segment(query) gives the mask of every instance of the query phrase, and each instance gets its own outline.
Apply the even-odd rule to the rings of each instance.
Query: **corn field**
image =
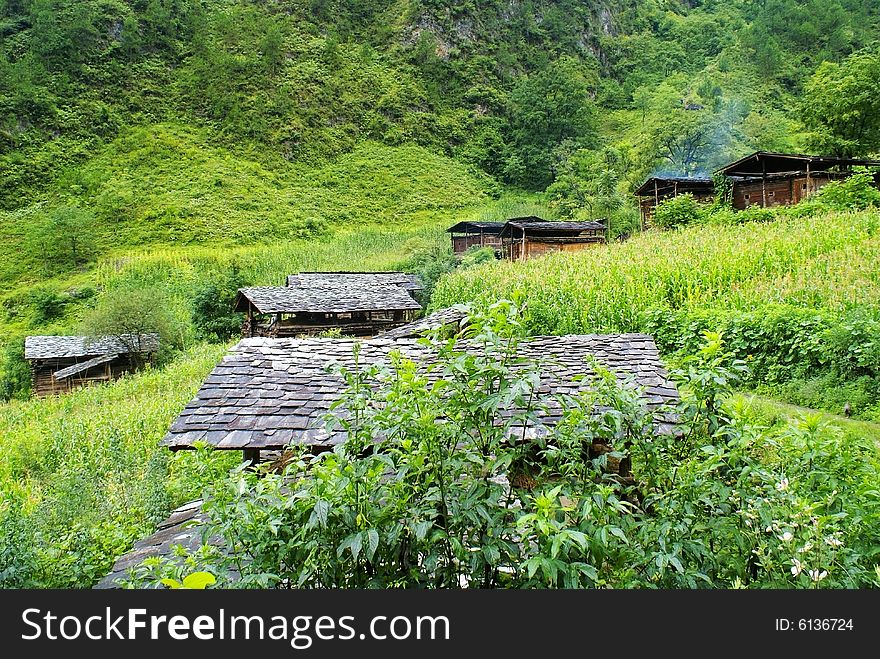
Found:
[[[700,226],[672,232],[647,233],[623,243],[597,247],[581,253],[551,255],[522,263],[496,262],[453,274],[439,282],[431,305],[436,308],[464,302],[485,303],[520,292],[529,306],[529,330],[540,333],[639,331],[643,312],[656,309],[688,310],[704,308],[750,310],[770,303],[837,311],[880,304],[880,212],[830,214],[819,218],[782,219],[772,223],[743,226]]]

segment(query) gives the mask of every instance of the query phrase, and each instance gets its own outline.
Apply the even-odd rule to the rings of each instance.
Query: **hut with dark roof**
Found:
[[[460,255],[472,247],[482,248],[487,247],[496,250],[500,253],[501,243],[500,235],[506,222],[484,221],[462,221],[447,229],[451,237],[453,254]]]
[[[203,442],[218,449],[242,450],[247,460],[259,461],[261,452],[282,450],[293,444],[307,445],[315,452],[329,450],[345,440],[345,432],[325,425],[324,418],[346,388],[341,376],[327,368],[333,363],[355,369],[354,346],[358,343],[358,365],[389,364],[391,351],[396,351],[423,367],[436,363],[437,353],[414,338],[357,340],[351,339],[279,339],[253,338],[241,340],[213,371],[162,440],[162,444],[173,450],[191,449]],[[670,420],[659,408],[678,399],[676,389],[668,379],[652,338],[643,334],[614,335],[584,335],[531,337],[520,342],[517,356],[528,364],[540,364],[542,380],[538,395],[548,411],[534,429],[555,425],[563,412],[557,395],[578,393],[590,388],[588,356],[593,356],[624,381],[631,377],[631,385],[640,388],[645,406],[656,413],[658,431],[671,431]],[[458,345],[463,350],[479,350],[464,339]],[[344,409],[336,408],[335,413],[345,415]],[[436,379],[436,371],[426,374]]]
[[[714,200],[715,193],[713,180],[709,177],[689,176],[652,176],[634,191],[639,200],[640,215],[642,226],[653,218],[654,210],[659,203],[667,199],[674,198],[681,194],[691,194],[695,200],[702,202],[710,202]]]
[[[557,251],[573,252],[606,242],[606,224],[601,221],[536,221],[528,219],[526,220],[511,220],[506,223],[501,235],[503,257],[510,260],[523,260]]]
[[[726,177],[732,184],[731,201],[734,208],[743,210],[752,206],[767,207],[796,204],[831,181],[844,179],[852,175],[854,167],[880,167],[880,160],[875,160],[767,152],[759,151],[746,156],[719,169],[717,173]],[[879,178],[875,172],[875,182]]]
[[[246,314],[242,333],[244,337],[286,337],[315,334],[336,328],[347,336],[373,336],[380,332],[412,321],[421,307],[409,292],[420,287],[419,281],[403,273],[301,273],[287,277],[287,287],[256,287],[240,289],[234,305],[235,310]]]
[[[39,397],[68,391],[93,382],[109,381],[138,368],[152,360],[159,348],[159,334],[150,334],[97,337],[75,336],[28,336],[25,340],[25,359],[30,362],[32,374],[32,390]]]

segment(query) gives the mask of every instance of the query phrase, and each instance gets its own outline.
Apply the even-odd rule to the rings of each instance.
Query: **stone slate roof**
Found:
[[[557,233],[568,234],[591,230],[604,230],[606,227],[605,223],[600,221],[558,221],[549,222],[545,221],[511,221],[506,224],[502,234],[504,236],[511,235],[513,227],[520,230],[536,231],[543,234],[552,234]]]
[[[491,235],[499,234],[505,225],[505,222],[485,221],[461,221],[446,230],[450,233],[483,233]]]
[[[132,550],[118,558],[110,572],[93,588],[100,589],[118,588],[117,579],[128,579],[128,569],[137,567],[147,558],[158,556],[171,557],[173,546],[180,545],[191,551],[197,550],[202,544],[202,527],[206,520],[206,515],[201,511],[202,501],[198,500],[183,505],[171,513],[169,518],[160,523],[155,533],[137,542]]]
[[[314,288],[363,288],[376,286],[395,285],[410,291],[422,290],[423,286],[417,275],[401,272],[389,271],[385,272],[301,272],[287,277],[286,286],[291,287]]]
[[[418,337],[428,331],[448,326],[459,326],[461,322],[467,315],[463,309],[448,307],[436,311],[422,318],[407,324],[380,333],[377,338],[393,339]]]
[[[403,287],[393,284],[362,286],[357,285],[318,287],[255,287],[239,289],[235,305],[236,311],[246,311],[248,301],[262,314],[277,313],[344,313],[361,311],[420,310],[421,306]]]
[[[354,367],[354,339],[280,339],[253,338],[241,340],[211,373],[193,400],[187,405],[161,442],[172,449],[192,448],[197,441],[222,449],[281,449],[293,442],[327,449],[345,440],[344,432],[326,430],[323,420],[332,403],[340,397],[345,385],[340,377],[327,371],[328,364],[339,363],[350,369]],[[645,389],[645,401],[650,409],[678,400],[677,391],[668,379],[652,338],[641,334],[583,335],[533,337],[520,343],[519,356],[531,362],[542,364],[542,384],[538,395],[551,405],[550,414],[541,422],[552,426],[562,411],[552,397],[558,394],[573,394],[589,385],[586,381],[576,382],[576,377],[591,372],[584,359],[592,354],[622,379],[634,375],[636,385]],[[436,359],[435,353],[415,339],[374,338],[360,342],[360,364],[387,363],[389,351],[398,350],[417,363],[430,363]],[[672,417],[658,418],[658,431],[671,432]],[[462,341],[461,346],[468,349],[470,344]]]
[[[25,359],[41,359],[91,357],[101,356],[109,354],[128,354],[130,350],[126,343],[132,343],[127,335],[125,342],[116,337],[55,336],[28,336],[25,340]],[[140,338],[140,347],[142,353],[156,352],[159,348],[159,334],[143,334]]]

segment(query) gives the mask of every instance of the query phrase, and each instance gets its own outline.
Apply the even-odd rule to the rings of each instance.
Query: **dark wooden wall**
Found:
[[[592,238],[577,242],[556,242],[551,239],[531,238],[527,236],[525,242],[525,259],[531,258],[554,252],[577,252],[604,243],[604,238]],[[515,240],[507,245],[505,257],[515,261],[523,258],[523,240]]]
[[[388,310],[386,311],[358,312],[334,314],[314,313],[286,314],[272,314],[256,315],[245,321],[242,327],[243,338],[260,337],[283,338],[316,335],[329,330],[338,329],[345,336],[369,337],[410,322],[415,318],[417,312],[413,310]]]
[[[808,178],[805,174],[799,174],[788,177],[776,177],[763,181],[759,179],[734,182],[732,203],[734,208],[742,210],[752,206],[767,207],[796,204],[828,183],[836,178],[845,178],[845,176],[820,173],[812,175]]]
[[[67,392],[94,382],[104,382],[119,378],[124,374],[133,371],[132,366],[127,356],[122,356],[111,362],[97,365],[85,371],[59,381],[55,380],[53,373],[59,370],[92,359],[90,357],[31,360],[32,382],[32,391],[34,395],[41,397]]]
[[[483,247],[490,247],[496,249],[500,248],[501,244],[501,240],[499,236],[495,234],[491,235],[470,234],[466,235],[456,235],[452,236],[452,246],[454,254],[460,254],[465,252],[470,248],[474,246]]]

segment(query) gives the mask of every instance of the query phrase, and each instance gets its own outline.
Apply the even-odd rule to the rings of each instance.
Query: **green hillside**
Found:
[[[852,534],[831,579],[837,587],[872,585],[876,543],[876,421],[880,420],[880,200],[867,181],[783,212],[691,209],[690,227],[642,232],[632,190],[652,173],[708,174],[721,164],[756,149],[880,157],[880,5],[877,0],[492,0],[481,3],[409,0],[0,0],[0,586],[88,586],[172,508],[222,480],[232,459],[204,454],[170,457],[155,445],[240,327],[229,305],[238,286],[276,284],[296,270],[406,269],[426,277],[431,309],[463,301],[482,307],[506,297],[525,303],[525,333],[651,332],[670,365],[688,368],[705,356],[705,333],[720,332],[725,364],[738,357],[750,367],[742,386],[750,395],[857,417],[837,432],[770,401],[758,412],[720,412],[692,441],[747,437],[727,457],[767,468],[761,486],[774,497],[776,474],[803,466],[804,442],[820,446],[823,474],[851,474],[827,499],[830,538]],[[46,400],[29,399],[30,374],[22,354],[26,334],[92,332],[112,311],[132,302],[150,308],[165,347],[154,369],[118,381]],[[614,241],[586,252],[508,264],[479,253],[457,263],[450,254],[445,228],[461,219],[502,219],[528,213],[555,219],[609,219]],[[688,495],[727,504],[726,485],[696,445],[681,467],[667,455],[669,525],[687,547],[692,533]],[[656,529],[647,524],[640,532],[650,587],[694,587],[697,568],[654,572]],[[764,537],[766,587],[807,586],[805,574],[789,582],[790,557]],[[712,585],[740,585],[756,566],[731,554],[713,574]],[[796,503],[779,503],[774,519],[805,514],[822,488],[804,480]],[[624,559],[609,585],[642,586]],[[735,547],[725,534],[740,521],[713,516],[720,545]],[[765,455],[757,439],[780,448]],[[755,486],[745,474],[741,493]]]

